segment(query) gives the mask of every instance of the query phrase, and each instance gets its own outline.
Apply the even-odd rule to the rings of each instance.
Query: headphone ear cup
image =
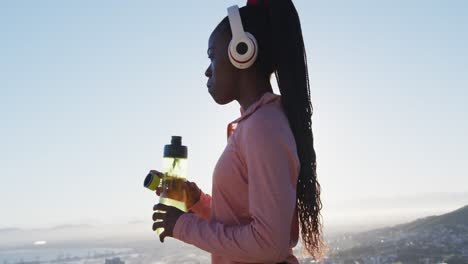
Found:
[[[249,68],[250,66],[254,64],[258,54],[258,45],[256,40],[254,36],[246,31],[244,37],[234,40],[234,39],[230,41],[228,49],[228,55],[231,62],[236,68],[243,69]]]
[[[255,37],[250,33],[248,32],[246,32],[246,34],[251,42],[253,44],[251,44],[253,49],[252,50],[252,58],[248,66],[249,67],[254,64],[257,58],[259,50],[258,48],[258,44]]]

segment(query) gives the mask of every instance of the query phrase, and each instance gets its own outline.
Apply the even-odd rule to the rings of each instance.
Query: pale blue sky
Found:
[[[226,124],[240,116],[238,102],[222,106],[216,104],[207,92],[205,70],[209,62],[206,53],[209,34],[226,13],[226,8],[232,4],[244,5],[244,1],[208,1],[157,1],[0,1],[0,207],[2,211],[0,227],[43,227],[67,223],[108,223],[150,218],[156,197],[141,185],[148,170],[161,168],[163,147],[173,135],[181,135],[189,150],[189,178],[211,194],[211,173],[226,143]],[[468,192],[468,123],[468,16],[468,3],[464,1],[318,1],[302,0],[295,3],[301,18],[307,52],[314,113],[313,122],[324,206],[333,214],[333,204],[358,198],[440,192]]]

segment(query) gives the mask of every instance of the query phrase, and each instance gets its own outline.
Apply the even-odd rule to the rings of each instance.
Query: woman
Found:
[[[298,243],[299,223],[304,250],[319,261],[325,253],[325,245],[322,240],[320,186],[316,177],[316,162],[311,125],[312,109],[310,99],[306,57],[299,18],[291,0],[250,1],[239,10],[244,30],[254,36],[258,45],[258,55],[251,66],[244,69],[237,68],[228,55],[229,44],[233,36],[229,17],[224,18],[213,31],[209,39],[208,54],[211,62],[205,73],[208,78],[208,91],[217,103],[223,105],[236,100],[240,105],[241,116],[227,125],[228,143],[217,163],[213,175],[212,196],[206,194],[193,183],[186,183],[189,198],[187,202],[188,214],[174,207],[156,204],[152,210],[166,211],[153,213],[153,221],[163,220],[153,223],[153,231],[161,227],[166,230],[160,236],[161,243],[167,235],[198,247],[212,254],[212,263],[299,263],[291,250]],[[269,79],[275,73],[281,95],[274,94]],[[160,175],[158,171],[153,170],[149,173]]]

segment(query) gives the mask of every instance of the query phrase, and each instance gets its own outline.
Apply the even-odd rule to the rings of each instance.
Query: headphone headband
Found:
[[[232,38],[234,39],[238,39],[244,36],[246,36],[245,35],[240,15],[238,5],[234,5],[228,8],[228,13],[230,25],[232,33]]]

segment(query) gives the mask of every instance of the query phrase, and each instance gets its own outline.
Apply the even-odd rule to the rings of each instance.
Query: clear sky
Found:
[[[44,227],[63,224],[123,222],[140,219],[150,219],[156,196],[141,186],[148,170],[161,168],[163,146],[169,142],[172,135],[181,135],[189,150],[189,178],[211,194],[211,173],[226,143],[226,124],[240,116],[238,102],[222,106],[216,104],[207,92],[205,70],[209,63],[206,53],[208,38],[212,30],[226,14],[226,8],[232,4],[244,5],[245,1],[0,1],[0,206],[1,212],[0,227]],[[314,107],[313,124],[323,202],[331,214],[335,204],[360,198],[391,197],[439,192],[468,192],[468,36],[468,3],[464,1],[364,1],[295,1],[301,20],[308,58],[312,99]]]

